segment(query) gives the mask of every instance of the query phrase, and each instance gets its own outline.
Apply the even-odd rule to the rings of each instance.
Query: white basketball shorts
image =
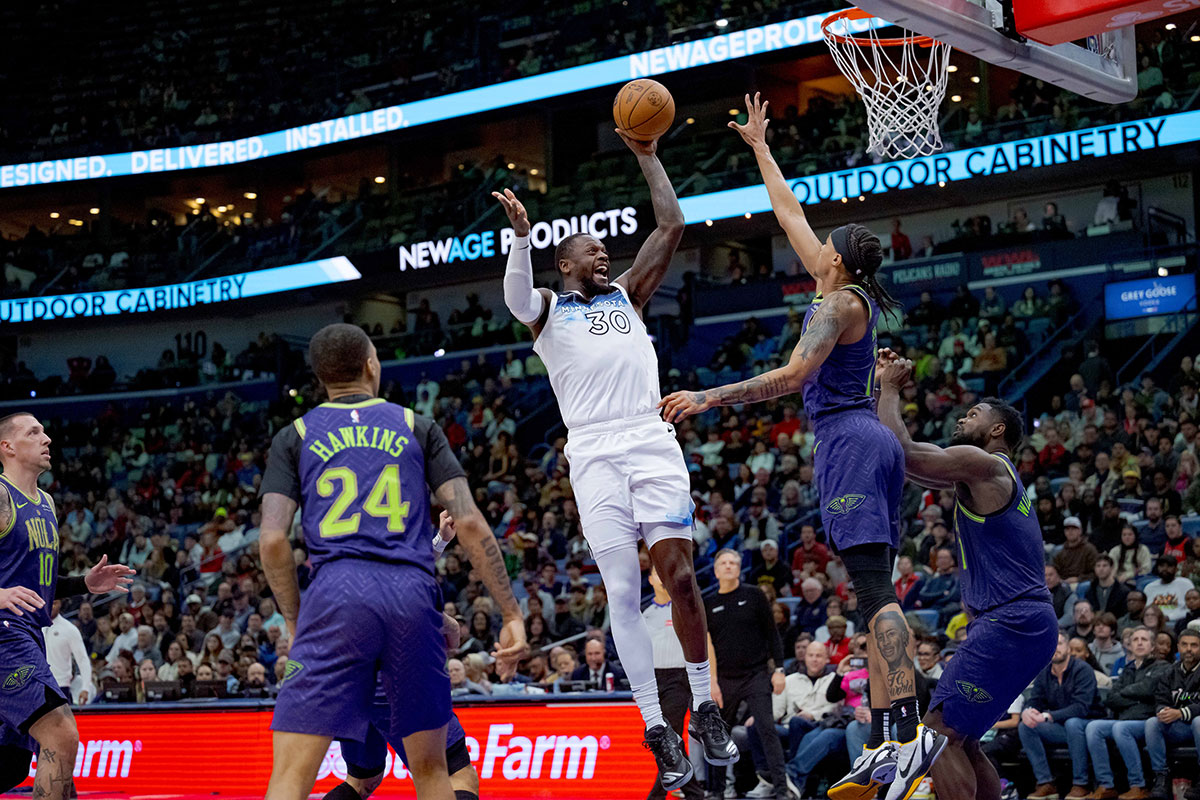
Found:
[[[655,413],[642,416],[578,426],[570,430],[565,452],[570,467],[572,483],[585,537],[594,556],[622,547],[635,547],[642,536],[642,524],[659,526],[651,531],[647,546],[651,547],[662,538],[691,538],[694,506],[690,493],[689,474],[673,427]]]

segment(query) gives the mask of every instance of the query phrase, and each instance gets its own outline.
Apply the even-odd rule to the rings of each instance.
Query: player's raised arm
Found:
[[[837,291],[828,296],[815,313],[786,365],[742,382],[699,392],[679,391],[664,398],[659,404],[666,422],[673,422],[718,406],[754,403],[798,392],[807,378],[828,356],[844,331],[861,320],[865,309],[853,293]]]
[[[515,237],[509,252],[503,285],[505,304],[516,319],[531,328],[536,338],[545,322],[549,310],[550,289],[534,289],[530,244],[529,237],[531,228],[526,209],[511,190],[505,189],[503,193],[493,192],[493,196],[500,202],[512,225]]]
[[[900,391],[908,383],[912,369],[912,361],[900,359],[886,347],[879,354],[876,370],[876,379],[881,389],[876,411],[879,418],[896,436],[900,442],[905,456],[905,473],[915,482],[930,488],[952,488],[956,482],[969,483],[974,480],[988,479],[1006,471],[1003,463],[979,447],[959,445],[943,448],[933,444],[914,441],[909,434],[900,414]]]
[[[777,220],[785,232],[793,248],[807,269],[811,269],[816,263],[822,244],[810,226],[802,207],[772,156],[766,141],[766,132],[769,122],[766,116],[768,101],[761,101],[757,91],[753,99],[747,94],[745,98],[748,117],[746,125],[729,122],[728,126],[737,132],[753,150]]]
[[[528,653],[523,619],[519,605],[514,596],[504,560],[495,537],[475,503],[466,477],[456,477],[437,486],[435,496],[453,519],[458,539],[466,550],[472,566],[479,571],[485,585],[502,614],[503,624],[498,649],[492,653],[497,660],[499,674],[510,674],[515,670],[517,662]]]
[[[639,315],[644,306],[661,285],[682,236],[685,225],[682,211],[672,184],[656,154],[657,140],[644,142],[632,139],[618,130],[618,134],[635,154],[649,187],[657,227],[642,245],[630,269],[614,281],[624,286]]]

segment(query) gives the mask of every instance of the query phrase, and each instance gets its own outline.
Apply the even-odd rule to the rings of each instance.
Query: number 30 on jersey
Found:
[[[607,312],[600,310],[586,312],[584,316],[592,324],[587,332],[596,335],[606,335],[611,329],[626,335],[631,332],[631,324],[629,318],[625,312],[619,309],[615,309]]]

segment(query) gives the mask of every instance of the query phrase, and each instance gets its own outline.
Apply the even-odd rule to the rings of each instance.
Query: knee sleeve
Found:
[[[636,687],[652,684],[655,678],[653,662],[653,646],[649,631],[641,615],[640,598],[640,567],[636,548],[629,547],[612,550],[594,557],[607,589],[612,632],[621,663],[632,686]]]
[[[899,602],[891,577],[895,551],[884,543],[871,543],[847,548],[841,552],[841,557],[854,586],[857,595],[859,611],[868,624],[882,608],[890,604]]]

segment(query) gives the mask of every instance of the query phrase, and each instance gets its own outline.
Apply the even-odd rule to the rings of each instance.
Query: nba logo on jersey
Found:
[[[351,411],[351,418],[353,423],[358,424],[360,421],[360,417],[359,413],[357,409]]]

